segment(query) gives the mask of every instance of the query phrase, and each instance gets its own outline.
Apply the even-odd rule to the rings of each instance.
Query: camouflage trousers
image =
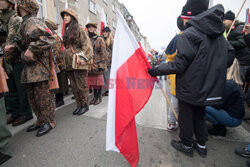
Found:
[[[51,93],[49,90],[49,86],[48,81],[41,81],[43,82],[29,83],[27,85],[27,92],[29,103],[37,118],[37,122],[35,124],[37,125],[41,125],[45,123],[50,123],[50,125],[54,128],[56,124],[55,117],[55,107],[56,109],[55,102],[54,93]]]
[[[76,102],[78,107],[86,105],[88,105],[88,100],[89,92],[87,80],[88,74],[87,70],[74,70],[72,71],[68,71],[67,73],[68,77],[70,80],[70,82],[74,96],[75,96]]]

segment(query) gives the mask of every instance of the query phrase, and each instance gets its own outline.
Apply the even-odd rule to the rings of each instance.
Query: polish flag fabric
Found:
[[[101,12],[101,24],[100,28],[101,26],[100,31],[100,35],[102,35],[102,30],[106,25],[107,27],[107,20],[106,15],[104,9],[102,9]]]
[[[86,24],[87,25],[90,21],[89,17],[88,15],[86,22],[85,26]],[[86,27],[85,27],[85,31],[88,31]]]
[[[145,105],[151,96],[154,84],[154,79],[146,71],[151,68],[144,51],[139,45],[128,26],[121,13],[117,10],[117,19],[118,19],[116,32],[114,41],[111,71],[110,79],[114,81],[113,87],[110,83],[108,108],[106,134],[106,151],[113,151],[120,152],[125,157],[132,167],[136,167],[139,160],[139,152],[136,127],[135,117]],[[133,82],[135,86],[130,86],[131,82]],[[151,83],[149,87],[146,83]]]
[[[65,22],[63,21],[62,31],[61,34],[62,39],[63,38],[65,30]],[[65,9],[69,8],[68,7],[68,1],[66,0],[65,3]],[[62,43],[62,52],[64,49],[64,45]]]

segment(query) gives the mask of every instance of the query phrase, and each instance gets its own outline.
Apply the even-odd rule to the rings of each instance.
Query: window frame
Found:
[[[92,13],[96,15],[96,3],[92,0],[88,0],[88,10]],[[92,11],[90,4],[91,6],[91,2],[94,6],[93,5],[94,9]]]
[[[37,0],[38,6],[39,4],[39,9],[37,16],[38,17],[43,19],[47,18],[47,7],[46,0]],[[43,11],[40,11],[41,8],[42,10]],[[42,14],[41,15],[41,16],[38,15]],[[43,12],[41,13],[39,12]]]

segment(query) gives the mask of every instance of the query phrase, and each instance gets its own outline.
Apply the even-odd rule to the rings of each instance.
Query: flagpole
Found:
[[[229,35],[233,27],[241,12],[247,0],[244,0],[244,1],[238,13],[231,26],[226,36],[228,38]]]
[[[162,93],[170,107],[174,114],[176,118],[177,121],[178,119],[178,115],[173,107],[173,106],[170,101],[165,91],[161,85],[160,86],[160,82],[158,78],[157,77],[153,77],[157,80],[154,81],[156,81],[158,85],[161,90]],[[145,61],[145,63],[148,69],[151,69],[152,68],[148,62],[148,61],[144,59],[146,58],[141,58]],[[140,50],[139,50],[142,54],[140,55],[143,55],[143,51],[145,54],[145,52],[140,45]]]
[[[157,81],[156,81],[161,90],[162,93],[170,107],[174,114],[176,118],[177,121],[178,119],[178,115],[173,107],[173,106],[170,101],[165,91],[161,85],[160,86],[160,82],[157,77]]]

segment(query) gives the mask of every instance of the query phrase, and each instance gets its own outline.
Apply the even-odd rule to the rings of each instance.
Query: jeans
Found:
[[[216,125],[221,124],[226,126],[227,127],[235,127],[239,126],[242,122],[242,119],[238,119],[230,116],[226,111],[222,110],[218,110],[212,107],[206,107],[206,119],[214,125]]]
[[[177,121],[175,116],[170,106],[169,108],[168,119],[168,123],[171,124],[176,124]],[[173,107],[177,114],[179,113],[178,110],[178,100],[175,96],[171,94],[171,103]]]

